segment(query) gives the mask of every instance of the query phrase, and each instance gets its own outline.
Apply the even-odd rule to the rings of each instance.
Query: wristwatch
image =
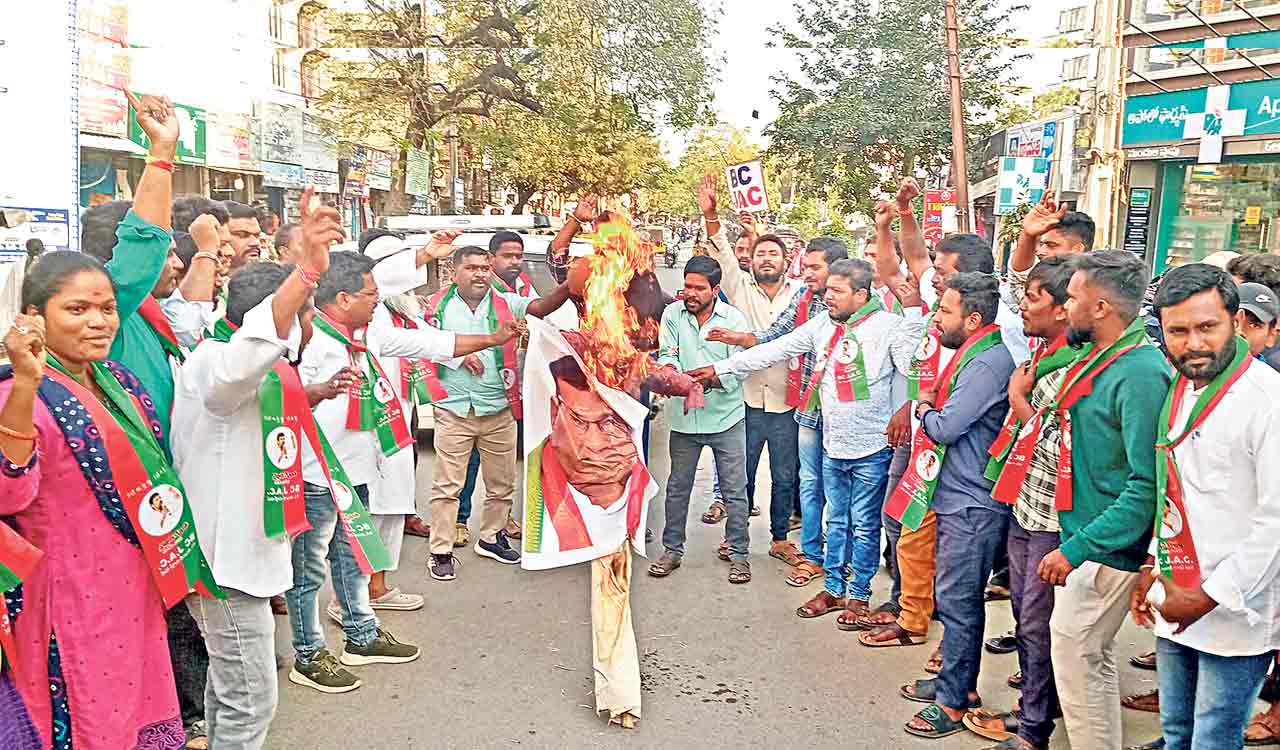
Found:
[[[915,416],[917,420],[923,420],[923,414],[936,408],[931,402],[925,401],[919,401],[915,410]]]

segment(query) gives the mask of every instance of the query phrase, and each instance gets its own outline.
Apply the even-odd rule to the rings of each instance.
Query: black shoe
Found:
[[[495,541],[491,543],[479,539],[473,549],[475,553],[480,556],[489,558],[504,564],[518,564],[521,558],[520,552],[511,547],[503,531],[499,531],[495,537]]]
[[[433,579],[441,581],[450,581],[456,579],[455,564],[455,557],[450,553],[445,554],[432,554],[429,565],[430,575]]]
[[[985,641],[985,647],[987,651],[993,654],[1006,654],[1016,652],[1018,644],[1017,639],[1014,633],[1010,632],[989,639]]]

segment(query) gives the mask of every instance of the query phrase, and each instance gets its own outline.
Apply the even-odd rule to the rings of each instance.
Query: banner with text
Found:
[[[761,161],[757,160],[725,168],[732,209],[736,212],[744,211],[754,213],[769,211],[769,206]]]

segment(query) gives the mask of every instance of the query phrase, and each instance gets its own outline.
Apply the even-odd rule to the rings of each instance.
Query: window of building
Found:
[[[1067,81],[1077,80],[1088,77],[1089,71],[1089,56],[1086,55],[1068,59],[1063,62],[1062,74],[1062,78]]]
[[[1230,162],[1216,165],[1188,164],[1180,167],[1185,170],[1181,196],[1171,196],[1179,201],[1177,214],[1173,220],[1166,260],[1166,266],[1176,266],[1199,261],[1212,253],[1225,250],[1240,253],[1280,253],[1280,162]]]
[[[1059,17],[1058,32],[1065,33],[1085,30],[1086,25],[1087,7],[1082,6],[1061,11]]]
[[[287,88],[287,71],[284,59],[284,50],[278,49],[274,51],[272,63],[272,71],[273,85],[279,88]]]

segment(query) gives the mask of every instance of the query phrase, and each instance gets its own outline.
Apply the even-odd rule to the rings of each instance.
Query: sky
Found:
[[[768,94],[772,87],[770,76],[780,73],[798,74],[799,68],[793,53],[785,49],[765,47],[770,40],[780,40],[768,30],[773,26],[794,24],[794,3],[790,0],[774,0],[770,2],[732,2],[727,0],[721,3],[718,18],[718,38],[714,47],[724,58],[714,90],[716,110],[721,120],[747,130],[758,143],[764,144],[763,131],[778,114],[777,102]],[[1015,16],[1014,33],[1035,42],[1046,30],[1056,28],[1059,9],[1080,5],[1092,0],[1005,0],[1006,6],[1024,2],[1032,7]],[[1073,53],[1061,50],[1033,51],[1033,59],[1017,67],[1015,80],[1033,88],[1041,88],[1052,82],[1063,57]],[[678,159],[684,140],[680,134],[667,133],[662,137],[669,159]],[[752,110],[759,110],[759,120],[751,118]]]

